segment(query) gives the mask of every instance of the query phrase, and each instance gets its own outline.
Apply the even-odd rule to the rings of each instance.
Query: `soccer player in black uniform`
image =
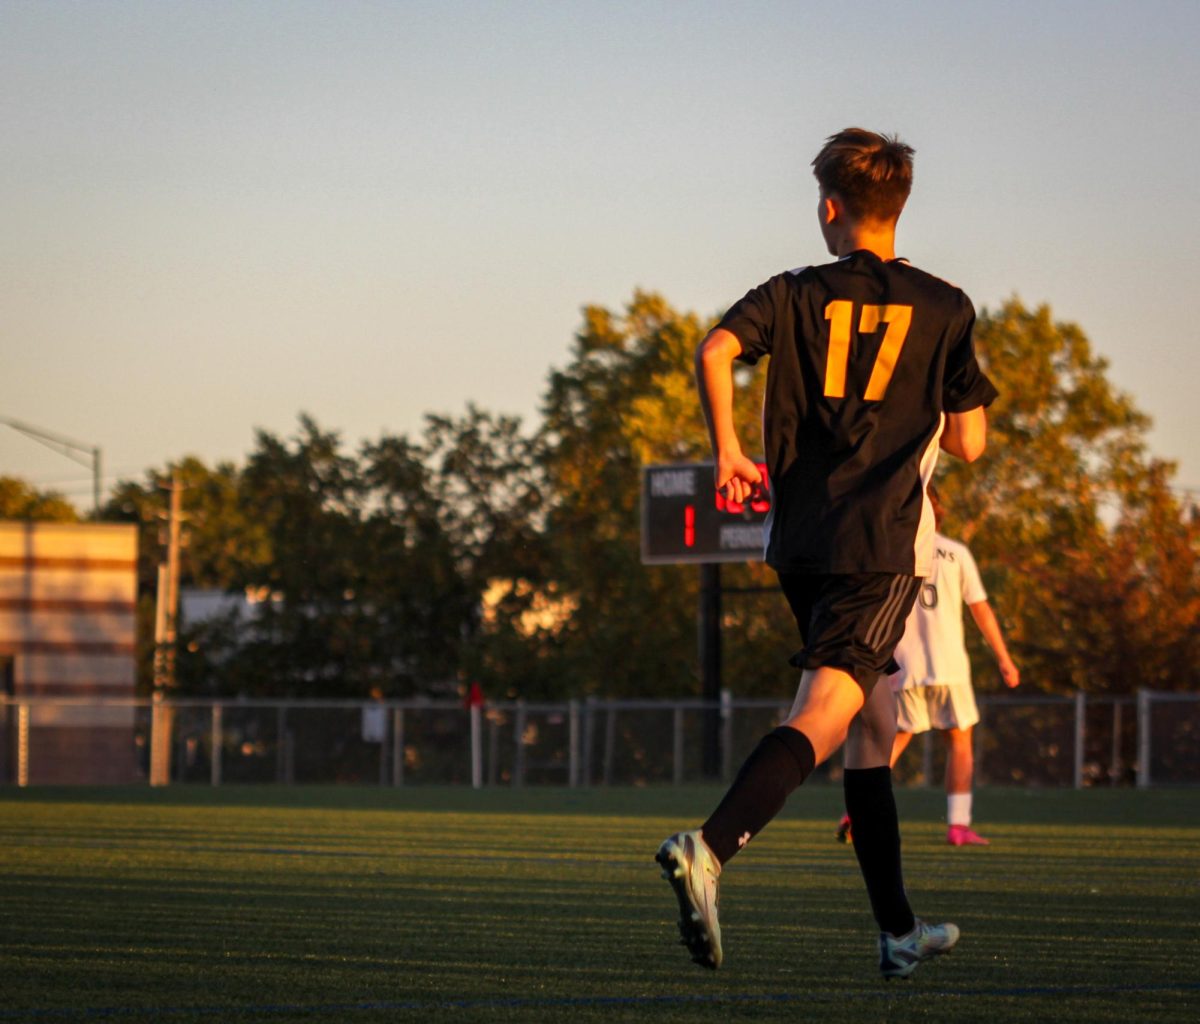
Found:
[[[986,439],[986,407],[997,393],[976,362],[972,337],[974,307],[959,289],[895,257],[895,225],[911,188],[913,150],[897,139],[854,128],[830,137],[812,164],[819,187],[818,217],[824,239],[836,262],[783,273],[752,290],[733,306],[697,349],[697,384],[715,455],[716,488],[732,501],[745,501],[762,481],[755,463],[744,454],[732,423],[733,363],[769,357],[763,434],[773,496],[766,529],[766,561],[776,570],[805,645],[790,661],[803,672],[787,721],[761,739],[716,809],[700,828],[665,839],[656,856],[680,903],[680,932],[695,962],[716,969],[723,957],[717,909],[718,878],[724,864],[777,814],[792,791],[845,741],[845,801],[854,823],[853,842],[880,934],[880,968],[885,977],[906,977],[922,961],[952,948],[960,933],[954,924],[927,925],[913,915],[902,882],[899,827],[888,765],[897,722],[890,688],[879,678],[896,670],[892,655],[923,577],[931,571],[934,515],[925,491],[940,448],[971,462],[982,453]]]

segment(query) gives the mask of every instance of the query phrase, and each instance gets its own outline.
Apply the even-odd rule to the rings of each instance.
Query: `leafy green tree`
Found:
[[[460,609],[459,673],[462,683],[480,682],[486,693],[497,696],[546,693],[561,687],[556,657],[562,620],[573,606],[562,601],[548,570],[549,547],[545,527],[545,479],[541,467],[539,439],[525,434],[517,417],[491,415],[470,404],[462,418],[428,415],[421,455],[428,469],[430,493],[442,533],[450,545],[457,577],[469,606]]]
[[[1107,380],[1107,362],[1093,352],[1085,333],[1075,324],[1055,322],[1047,305],[1031,311],[1015,298],[978,319],[976,338],[980,358],[1001,395],[989,413],[989,445],[983,458],[969,467],[947,458],[940,482],[951,515],[946,531],[972,544],[1029,686],[1056,691],[1128,692],[1140,686],[1195,687],[1200,620],[1196,523],[1187,519],[1168,486],[1174,467],[1150,456],[1145,442],[1150,419]],[[978,677],[984,681],[995,673],[978,637],[971,636]]]
[[[41,491],[24,481],[11,476],[0,476],[0,519],[49,521],[54,522],[76,522],[80,520],[77,510],[65,497],[55,491]]]
[[[641,466],[654,463],[709,461],[711,453],[694,386],[694,352],[709,325],[694,314],[677,312],[659,296],[639,291],[621,314],[597,307],[586,308],[568,366],[551,374],[544,401],[543,456],[549,494],[546,527],[554,577],[579,604],[561,638],[560,686],[573,693],[661,696],[698,694],[697,631],[698,571],[694,566],[644,566],[640,563],[639,516]],[[749,596],[726,600],[725,677],[741,692],[779,692],[781,676],[787,679],[786,657],[795,646],[795,631],[777,594],[768,601]],[[763,377],[748,370],[742,372],[735,413],[748,449],[758,440]],[[761,565],[722,567],[726,583],[741,588],[774,583]]]
[[[139,529],[138,562],[138,686],[142,693],[152,690],[158,568],[167,558],[169,489],[175,480],[181,486],[181,529],[180,586],[243,591],[248,567],[263,561],[267,557],[262,522],[246,511],[240,495],[241,473],[232,463],[222,463],[211,469],[202,460],[190,456],[173,465],[147,471],[142,481],[120,480],[110,494],[102,517],[108,521],[136,523]],[[185,691],[205,690],[208,668],[204,657],[199,655],[201,639],[221,633],[212,622],[197,630],[182,622],[176,667],[179,686]]]

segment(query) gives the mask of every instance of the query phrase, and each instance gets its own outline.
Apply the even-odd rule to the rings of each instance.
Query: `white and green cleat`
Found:
[[[679,904],[680,916],[678,924],[683,944],[687,946],[694,962],[710,969],[719,968],[723,958],[718,912],[718,883],[721,867],[698,831],[676,833],[663,842],[654,858],[662,868],[662,876],[672,886]]]
[[[905,935],[897,938],[888,933],[881,933],[879,941],[880,953],[880,969],[885,979],[906,978],[911,975],[919,963],[950,951],[959,940],[960,929],[954,924],[927,925],[918,918],[913,929]]]

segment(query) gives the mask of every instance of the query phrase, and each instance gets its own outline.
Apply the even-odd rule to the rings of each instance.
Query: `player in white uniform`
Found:
[[[972,829],[973,727],[979,720],[964,637],[962,606],[966,605],[993,652],[1005,684],[1011,688],[1020,684],[1019,672],[1009,654],[975,562],[966,545],[936,533],[933,574],[925,580],[894,656],[902,669],[889,677],[897,704],[897,729],[890,761],[894,765],[914,735],[934,729],[942,732],[947,742],[946,774],[948,841],[951,845],[987,845],[988,841]],[[932,484],[928,490],[939,531],[945,511]],[[847,815],[839,825],[838,838],[847,842],[850,821]]]

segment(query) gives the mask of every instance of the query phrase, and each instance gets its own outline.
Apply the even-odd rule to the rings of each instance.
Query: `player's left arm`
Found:
[[[982,405],[964,412],[950,412],[946,414],[946,420],[940,442],[941,449],[968,462],[972,462],[980,456],[986,448],[987,424],[985,409]]]
[[[972,463],[984,453],[987,439],[987,422],[986,409],[997,397],[996,389],[978,363],[973,343],[974,311],[968,299],[960,293],[960,307],[954,330],[955,341],[947,353],[942,398],[945,420],[940,446],[944,451]]]
[[[998,621],[988,601],[984,600],[967,605],[978,627],[995,655],[1004,682],[1010,688],[1016,687],[1020,681],[1019,671],[1009,655]]]

